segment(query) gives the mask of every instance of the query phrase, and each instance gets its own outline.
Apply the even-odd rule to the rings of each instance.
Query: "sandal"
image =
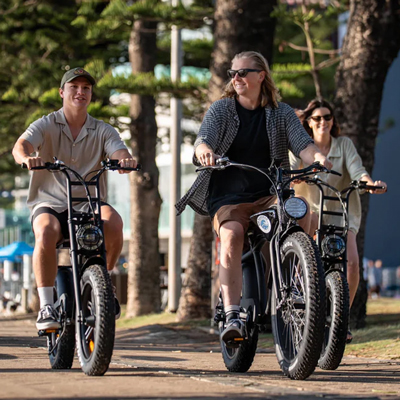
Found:
[[[352,341],[353,340],[353,336],[350,330],[349,329],[347,333],[346,344],[350,344]]]

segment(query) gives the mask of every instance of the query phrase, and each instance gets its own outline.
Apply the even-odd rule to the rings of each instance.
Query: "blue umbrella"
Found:
[[[6,260],[14,262],[20,261],[22,255],[32,255],[33,253],[33,247],[30,246],[24,242],[15,242],[11,244],[4,247],[0,249],[0,262],[2,261],[6,261]]]

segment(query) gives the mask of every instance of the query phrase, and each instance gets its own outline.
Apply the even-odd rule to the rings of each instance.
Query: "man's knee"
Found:
[[[122,219],[118,213],[114,209],[114,211],[110,213],[103,219],[104,227],[104,232],[107,237],[107,242],[121,241],[123,237],[123,223]]]
[[[231,244],[233,245],[238,243],[243,242],[244,235],[244,231],[243,227],[240,223],[233,221],[229,221],[220,226],[220,235],[221,243],[223,242],[227,244]]]
[[[59,222],[54,216],[50,215],[42,215],[44,214],[38,216],[35,220],[33,224],[33,229],[36,243],[41,243],[45,246],[50,245],[56,245],[62,238],[61,227]]]

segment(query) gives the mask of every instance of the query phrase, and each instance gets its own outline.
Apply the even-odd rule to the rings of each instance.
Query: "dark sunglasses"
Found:
[[[246,75],[250,72],[262,72],[262,70],[246,68],[244,69],[235,70],[231,69],[227,70],[228,77],[229,76],[232,80],[238,73],[238,76],[242,78],[248,76]]]
[[[326,121],[328,121],[332,120],[333,116],[332,114],[325,114],[327,115],[319,116],[312,116],[310,117],[313,121],[318,122],[320,122],[322,118]]]

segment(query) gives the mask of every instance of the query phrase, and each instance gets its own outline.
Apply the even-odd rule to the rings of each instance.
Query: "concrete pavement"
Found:
[[[172,326],[156,325],[132,329],[118,330],[112,364],[104,377],[89,377],[83,374],[76,358],[72,370],[60,371],[50,370],[44,338],[37,338],[33,319],[15,319],[0,319],[0,399],[143,399],[213,399],[217,398],[240,399],[321,399],[400,399],[400,362],[345,358],[337,371],[323,371],[319,369],[306,381],[292,381],[282,375],[273,352],[267,349],[258,353],[250,371],[244,374],[231,374],[225,368],[219,351],[218,336],[202,331],[178,328]]]

